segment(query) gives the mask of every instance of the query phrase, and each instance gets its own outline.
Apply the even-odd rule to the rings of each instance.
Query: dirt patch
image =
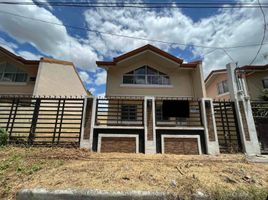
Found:
[[[198,191],[212,196],[225,195],[226,191],[239,192],[243,193],[248,192],[262,198],[268,190],[268,165],[259,163],[248,163],[243,155],[197,156],[153,155],[108,153],[104,154],[91,153],[87,150],[79,149],[49,148],[19,148],[9,147],[0,149],[0,183],[2,187],[0,189],[0,198],[9,199],[13,199],[17,190],[24,188],[33,188],[64,189],[68,188],[85,189],[122,190],[120,191],[135,190],[170,192],[176,194],[186,199]]]

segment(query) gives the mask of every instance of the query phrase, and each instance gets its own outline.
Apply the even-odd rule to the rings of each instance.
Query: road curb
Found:
[[[16,200],[75,200],[113,200],[167,200],[174,200],[178,198],[173,195],[167,193],[159,192],[137,191],[130,191],[126,192],[118,191],[92,190],[94,189],[86,190],[77,190],[73,189],[59,190],[51,190],[39,188],[37,189],[24,189],[17,192],[16,196]]]

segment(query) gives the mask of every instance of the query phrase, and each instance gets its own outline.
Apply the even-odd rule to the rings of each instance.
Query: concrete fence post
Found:
[[[216,155],[220,153],[219,149],[219,145],[218,141],[216,124],[214,112],[213,101],[211,98],[202,98],[201,101],[201,106],[202,120],[204,128],[205,139],[206,143],[207,154],[214,155]]]
[[[237,79],[236,74],[236,65],[233,63],[231,63],[226,65],[228,76],[228,84],[230,95],[231,100],[234,101],[237,118],[242,146],[245,153],[249,155],[253,155],[260,154],[260,147],[258,141],[256,129],[251,108],[250,99],[247,94],[246,87],[243,85],[240,86],[242,87],[238,87],[238,84],[243,84],[243,81],[239,82]]]
[[[93,97],[89,96],[91,97],[85,97],[84,109],[83,113],[82,124],[81,134],[80,143],[80,148],[86,148],[91,150],[92,148],[92,140],[93,130],[95,122],[95,118],[96,102],[96,97]]]

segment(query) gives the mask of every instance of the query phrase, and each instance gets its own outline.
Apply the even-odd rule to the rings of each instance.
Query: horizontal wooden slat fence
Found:
[[[9,134],[9,143],[22,143],[32,145],[40,145],[51,146],[55,145],[60,146],[79,146],[84,103],[84,98],[58,98],[36,97],[0,97],[0,127],[7,130]]]

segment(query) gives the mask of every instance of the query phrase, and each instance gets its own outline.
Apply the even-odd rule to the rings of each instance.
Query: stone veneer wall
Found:
[[[114,152],[131,153],[136,153],[136,138],[118,137],[105,137],[101,138],[101,152]]]
[[[167,155],[167,153],[172,154],[199,154],[198,147],[198,142],[196,138],[164,138],[164,150]]]

